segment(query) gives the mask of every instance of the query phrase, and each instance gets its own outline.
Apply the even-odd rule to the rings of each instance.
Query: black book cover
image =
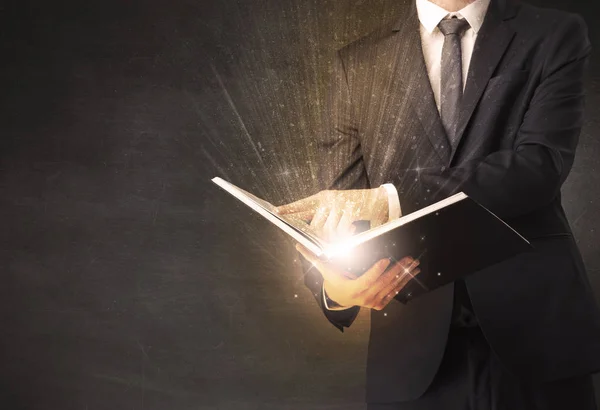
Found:
[[[442,286],[523,252],[532,248],[529,242],[492,213],[469,197],[465,198],[450,205],[414,219],[329,258],[334,263],[343,269],[357,275],[364,273],[378,260],[389,257],[394,261],[409,255],[419,260],[421,272],[408,283],[397,296],[398,300],[405,301]]]

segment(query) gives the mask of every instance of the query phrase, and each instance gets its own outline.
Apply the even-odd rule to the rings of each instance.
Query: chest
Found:
[[[376,55],[371,64],[359,64],[353,67],[350,83],[353,106],[364,161],[371,184],[383,183],[408,170],[429,167],[451,166],[504,149],[511,149],[516,135],[539,82],[539,70],[529,53],[508,48],[488,77],[473,75],[473,66],[466,79],[465,95],[477,101],[464,101],[461,109],[463,126],[458,145],[450,147],[441,124],[435,96],[435,83],[431,81],[431,72],[426,66],[423,50],[419,48],[411,51],[397,50],[395,63],[385,60],[390,56],[384,53]]]

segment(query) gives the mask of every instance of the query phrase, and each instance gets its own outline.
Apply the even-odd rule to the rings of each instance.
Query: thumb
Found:
[[[312,264],[322,275],[325,280],[331,282],[334,286],[338,286],[344,281],[350,280],[343,275],[345,274],[339,272],[334,268],[321,260],[315,255],[303,246],[297,243],[296,248],[304,258]]]

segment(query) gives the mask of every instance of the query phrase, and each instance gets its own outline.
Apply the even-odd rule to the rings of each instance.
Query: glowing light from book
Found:
[[[338,258],[339,257],[347,257],[351,255],[354,248],[353,244],[345,243],[347,242],[344,242],[334,245],[326,251],[326,255],[330,258],[334,257]]]

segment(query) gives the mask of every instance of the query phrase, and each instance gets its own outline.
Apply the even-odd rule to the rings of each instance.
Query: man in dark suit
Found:
[[[529,6],[512,0],[415,0],[401,19],[343,48],[337,53],[330,102],[330,129],[319,140],[322,193],[279,208],[280,213],[299,213],[323,236],[350,235],[356,220],[369,220],[374,224],[408,213],[462,191],[499,216],[530,241],[534,249],[403,304],[393,298],[404,283],[402,272],[418,272],[418,262],[408,256],[391,267],[385,260],[376,264],[358,280],[319,260],[303,248],[299,250],[314,266],[307,268],[306,281],[330,322],[341,330],[351,324],[361,307],[372,309],[367,368],[367,400],[370,409],[596,409],[590,374],[600,369],[600,316],[580,255],[562,207],[560,189],[571,168],[582,123],[583,103],[583,75],[590,49],[584,22],[577,15]],[[469,249],[455,249],[456,257],[469,258]]]

